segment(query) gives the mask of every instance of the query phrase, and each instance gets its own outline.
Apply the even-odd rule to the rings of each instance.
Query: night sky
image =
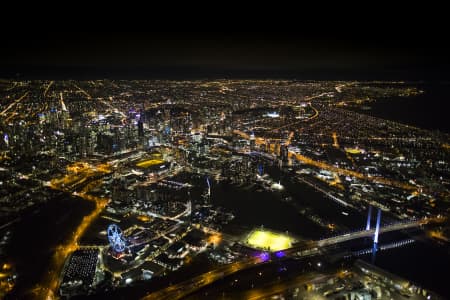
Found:
[[[239,78],[243,77],[266,78],[279,77],[305,79],[429,79],[448,80],[450,63],[448,54],[450,49],[445,44],[445,40],[429,35],[426,28],[405,26],[387,31],[386,28],[356,32],[342,28],[324,31],[307,29],[291,31],[273,30],[262,31],[206,32],[95,32],[25,32],[10,34],[3,38],[0,61],[0,77],[35,78],[122,78],[126,79],[141,78]]]

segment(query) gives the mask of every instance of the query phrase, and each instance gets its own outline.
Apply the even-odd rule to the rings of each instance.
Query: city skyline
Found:
[[[353,15],[350,19],[336,13],[337,23],[323,30],[317,25],[335,20],[319,13],[314,21],[298,16],[313,13],[303,9],[288,28],[279,31],[271,22],[260,20],[259,30],[238,30],[236,14],[226,21],[229,31],[180,31],[128,32],[124,30],[54,32],[37,27],[21,32],[5,31],[0,49],[0,299],[262,299],[449,299],[448,278],[450,267],[450,128],[445,107],[450,95],[450,50],[439,30],[429,31],[436,22],[414,25],[407,22],[390,26],[388,16]],[[198,19],[203,25],[214,26],[205,19]]]
[[[282,296],[298,298],[332,297],[414,297],[418,299],[446,297],[445,272],[438,276],[433,269],[450,264],[447,252],[449,236],[448,214],[449,208],[448,171],[449,131],[437,117],[412,118],[424,112],[423,105],[434,107],[450,89],[448,84],[400,81],[327,81],[222,79],[216,80],[2,80],[1,135],[1,228],[4,237],[0,246],[1,272],[0,283],[2,295],[8,297],[54,298],[91,297],[160,299],[235,298]],[[415,264],[397,265],[397,261],[413,258],[433,253]],[[358,285],[356,278],[364,279],[365,285]],[[385,280],[393,280],[390,286],[382,285]],[[411,273],[411,267],[421,271]]]

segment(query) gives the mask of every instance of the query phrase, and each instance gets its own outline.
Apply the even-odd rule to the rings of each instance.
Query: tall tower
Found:
[[[63,98],[63,94],[61,91],[60,96],[61,112],[60,117],[61,115],[62,128],[65,129],[69,128],[70,115],[68,110],[64,102]]]
[[[378,209],[377,214],[377,219],[375,231],[374,236],[374,241],[372,251],[372,264],[376,263],[375,262],[376,257],[376,253],[378,249],[378,238],[380,225],[381,215],[381,209]]]
[[[207,201],[209,205],[211,198],[211,186],[210,181],[208,176],[207,175],[206,180],[208,188],[206,201]]]
[[[9,146],[9,135],[6,133],[4,133],[3,136],[3,140],[6,146],[7,149]]]
[[[371,224],[371,220],[372,206],[369,206],[368,210],[368,214],[366,227],[366,231],[370,230]]]
[[[377,214],[377,218],[376,227],[374,235],[374,244],[377,244],[378,242],[379,229],[380,225],[381,213],[381,209],[378,209]]]

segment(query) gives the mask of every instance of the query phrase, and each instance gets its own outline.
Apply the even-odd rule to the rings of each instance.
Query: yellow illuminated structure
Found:
[[[333,145],[335,148],[339,148],[339,145],[337,137],[337,133],[335,132],[333,132],[332,135],[333,141]]]
[[[277,251],[287,249],[291,247],[294,240],[288,236],[280,234],[265,230],[259,230],[259,229],[251,232],[247,239],[247,243],[251,246],[255,248],[266,249],[270,251]]]
[[[354,154],[360,154],[364,153],[364,150],[357,148],[345,148],[345,150],[347,153]]]
[[[152,220],[151,218],[146,215],[141,215],[137,216],[137,219],[143,222],[148,222]]]
[[[209,236],[208,241],[209,244],[213,244],[214,246],[215,247],[220,244],[221,240],[222,242],[222,237],[220,233],[215,233],[217,234],[211,234],[213,235]]]
[[[149,159],[151,160],[147,160],[137,163],[136,166],[140,168],[146,168],[160,164],[164,163],[164,161],[159,159]]]

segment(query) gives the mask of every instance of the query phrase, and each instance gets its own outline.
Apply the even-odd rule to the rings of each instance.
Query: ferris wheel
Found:
[[[108,226],[107,233],[109,242],[112,248],[118,253],[120,253],[124,251],[126,247],[126,243],[124,238],[122,234],[122,230],[115,224],[112,224]]]

